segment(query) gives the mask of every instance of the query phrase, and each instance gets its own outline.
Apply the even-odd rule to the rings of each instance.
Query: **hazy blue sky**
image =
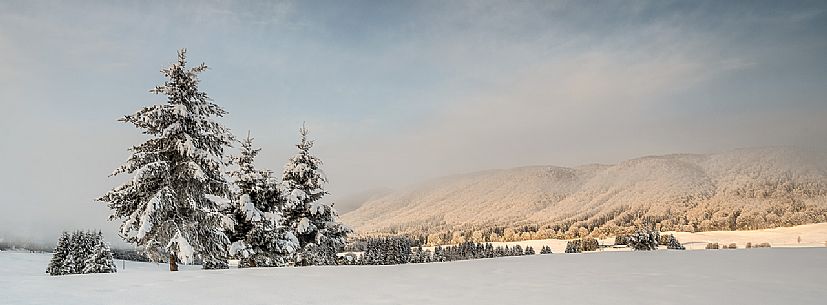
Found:
[[[250,129],[263,150],[258,165],[278,170],[294,150],[298,127],[306,120],[317,143],[316,153],[326,162],[332,200],[377,187],[399,187],[431,177],[477,170],[539,164],[570,166],[595,162],[610,163],[643,155],[682,152],[718,152],[740,147],[775,145],[827,147],[827,2],[761,1],[600,2],[592,1],[299,1],[295,2],[167,1],[0,1],[0,235],[53,239],[61,229],[102,228],[112,240],[116,223],[107,223],[108,208],[92,200],[123,180],[106,176],[128,156],[127,148],[144,140],[138,130],[115,119],[142,106],[165,101],[147,91],[164,80],[158,70],[175,59],[177,48],[188,47],[190,62],[206,62],[212,69],[202,74],[202,88],[231,114],[221,121],[240,135]]]

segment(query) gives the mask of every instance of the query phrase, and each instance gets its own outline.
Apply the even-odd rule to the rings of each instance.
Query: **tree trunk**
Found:
[[[178,267],[177,260],[176,256],[174,254],[170,254],[169,261],[170,271],[178,271]]]

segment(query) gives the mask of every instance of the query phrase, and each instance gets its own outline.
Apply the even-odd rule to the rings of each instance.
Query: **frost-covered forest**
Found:
[[[572,168],[554,167],[528,167],[505,170],[494,170],[439,179],[368,201],[360,208],[342,216],[360,234],[373,235],[406,234],[428,245],[453,244],[465,242],[496,242],[554,238],[566,239],[590,236],[599,238],[630,233],[647,223],[662,231],[698,232],[720,230],[750,230],[827,222],[827,158],[821,153],[789,147],[745,149],[710,155],[671,155],[646,157],[622,162],[616,165],[591,165]]]

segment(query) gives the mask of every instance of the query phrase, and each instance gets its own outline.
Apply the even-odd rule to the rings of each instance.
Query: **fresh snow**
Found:
[[[741,304],[822,304],[827,297],[824,285],[827,281],[827,248],[772,248],[768,249],[691,251],[661,251],[539,255],[441,263],[388,266],[325,266],[290,268],[258,268],[203,271],[194,266],[182,266],[183,271],[169,272],[164,264],[127,262],[124,269],[118,260],[119,273],[78,275],[52,277],[43,273],[51,255],[0,251],[0,304],[85,304],[360,304],[526,304],[697,304],[718,303]]]
[[[747,241],[755,245],[766,242],[773,247],[827,247],[827,223],[813,224],[757,230],[733,231],[714,231],[693,233],[689,232],[661,232],[661,234],[674,234],[679,242],[685,246],[687,250],[703,250],[708,243],[714,243],[725,244],[736,243],[738,248],[745,248]],[[569,240],[557,239],[543,239],[541,240],[532,240],[508,242],[492,242],[493,247],[506,246],[513,247],[518,244],[523,248],[530,246],[537,251],[544,246],[549,246],[554,253],[563,253]],[[603,245],[613,245],[614,237],[598,240]],[[607,248],[600,251],[632,251],[626,247],[618,249]],[[434,247],[423,247],[432,251]],[[802,242],[797,242],[800,236]]]
[[[184,263],[190,263],[194,261],[195,256],[195,252],[193,248],[187,239],[182,236],[179,230],[175,235],[169,242],[169,244],[165,247],[168,249],[177,249],[175,252],[176,256]]]

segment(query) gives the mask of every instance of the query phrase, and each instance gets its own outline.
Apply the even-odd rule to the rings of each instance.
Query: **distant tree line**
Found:
[[[490,243],[481,243],[467,242],[450,246],[436,246],[433,251],[428,249],[424,250],[421,244],[414,246],[417,242],[406,236],[390,236],[386,237],[374,237],[360,238],[357,245],[349,245],[349,249],[365,249],[361,256],[350,253],[340,257],[340,264],[357,265],[391,265],[413,263],[448,262],[453,261],[512,256],[535,255],[535,251],[532,246],[523,247],[519,245],[511,246],[494,246]],[[539,254],[551,254],[551,248],[545,245]]]
[[[150,260],[148,257],[136,250],[120,249],[112,249],[113,257],[115,259],[122,260],[126,260],[140,262],[149,262]]]

